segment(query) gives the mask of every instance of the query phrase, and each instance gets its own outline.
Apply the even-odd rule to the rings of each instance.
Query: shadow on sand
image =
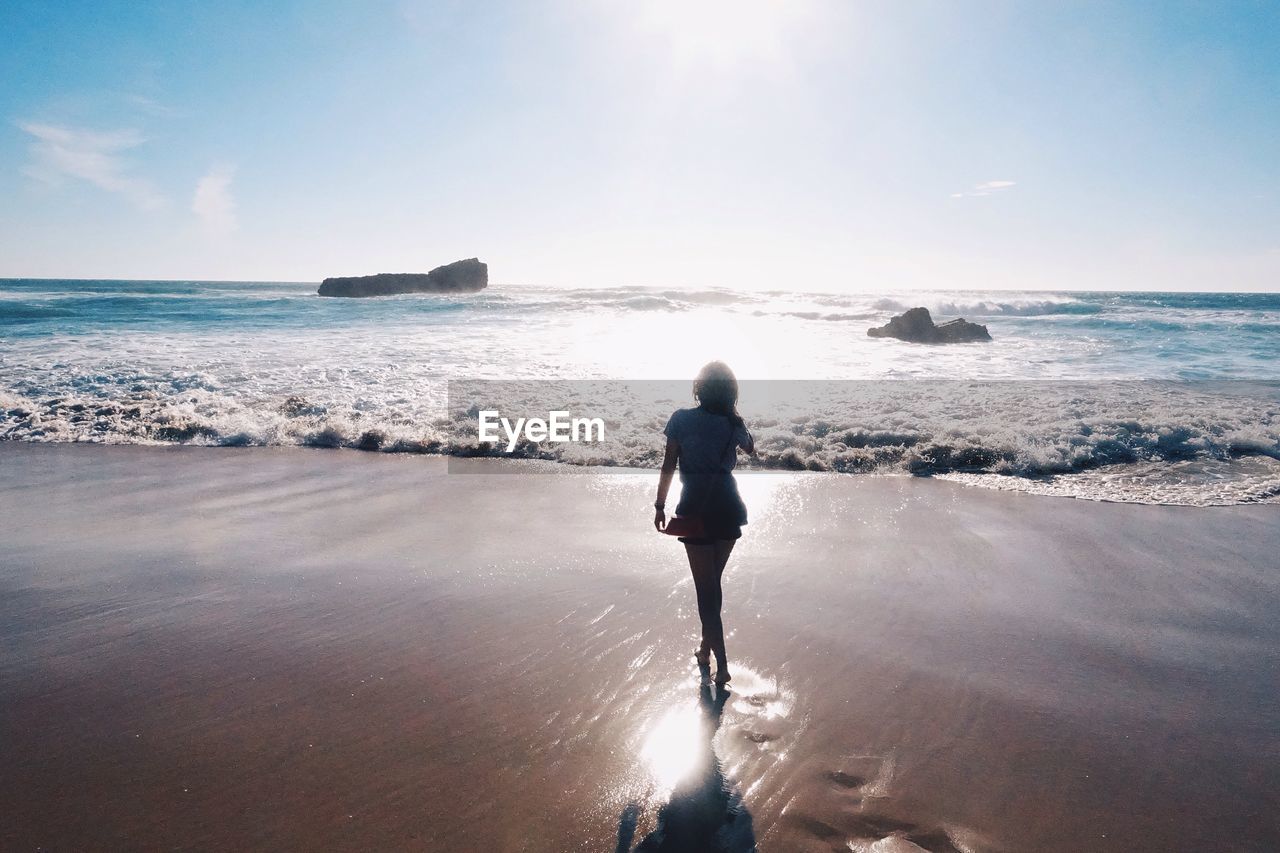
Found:
[[[731,693],[724,686],[709,687],[705,674],[698,696],[700,730],[697,745],[700,753],[692,771],[674,787],[668,800],[659,808],[656,828],[631,848],[642,806],[634,802],[627,805],[619,820],[617,853],[754,853],[756,846],[751,816],[731,782],[724,777],[720,761],[714,751],[713,740],[719,727],[724,706]]]

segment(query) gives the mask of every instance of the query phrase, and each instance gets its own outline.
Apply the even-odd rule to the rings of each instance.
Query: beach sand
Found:
[[[924,478],[759,473],[740,478],[753,517],[725,575],[725,618],[735,675],[728,696],[701,691],[691,657],[696,631],[693,591],[681,545],[651,530],[654,475],[484,461],[448,463],[440,458],[313,450],[0,444],[0,848],[7,850],[288,850],[603,851],[674,848],[683,834],[717,824],[728,848],[776,851],[1259,851],[1280,849],[1280,506],[1203,509],[1109,504],[990,491]]]

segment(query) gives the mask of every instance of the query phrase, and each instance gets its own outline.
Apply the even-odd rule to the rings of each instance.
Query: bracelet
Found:
[[[665,503],[661,502],[654,502],[654,508],[660,510],[665,509]]]

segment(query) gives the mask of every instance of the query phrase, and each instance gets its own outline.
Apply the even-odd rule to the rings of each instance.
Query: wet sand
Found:
[[[0,850],[242,849],[588,851],[680,849],[715,831],[726,848],[774,851],[1259,851],[1280,849],[1280,506],[1204,509],[1117,505],[990,491],[923,479],[768,473],[741,478],[753,518],[725,576],[726,624],[736,677],[727,696],[701,690],[691,658],[697,613],[681,547],[650,529],[653,475],[533,469],[477,460],[468,473],[448,473],[444,459],[313,450],[0,445]]]

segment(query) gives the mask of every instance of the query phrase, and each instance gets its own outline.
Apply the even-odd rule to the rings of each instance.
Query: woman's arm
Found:
[[[679,444],[675,439],[668,437],[665,452],[659,479],[657,495],[655,503],[655,517],[654,522],[655,528],[661,531],[665,523],[665,503],[676,468],[679,455]]]
[[[746,436],[746,442],[739,445],[748,456],[755,456],[755,445],[754,438],[748,429],[747,429],[743,420],[739,417],[738,425]]]

